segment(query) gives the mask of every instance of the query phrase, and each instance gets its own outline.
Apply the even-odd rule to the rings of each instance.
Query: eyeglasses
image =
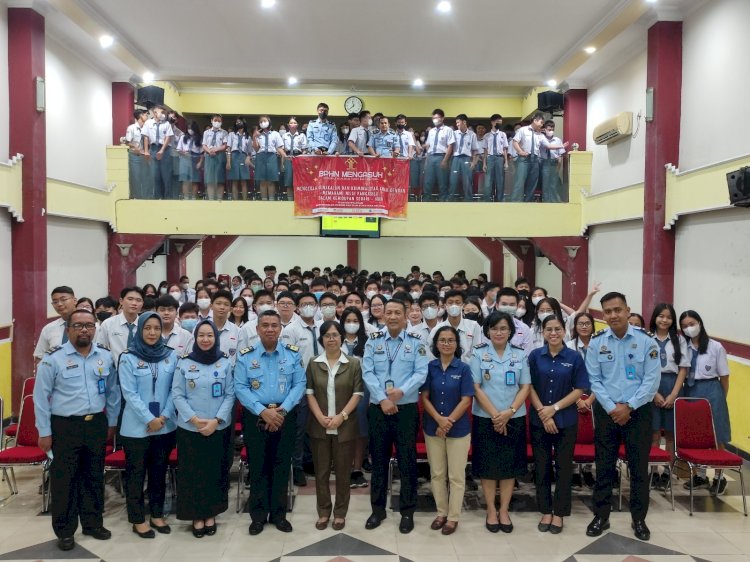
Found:
[[[456,340],[454,339],[438,339],[438,344],[445,345],[451,345],[456,344]]]
[[[580,328],[584,328],[591,327],[593,323],[589,322],[580,322],[575,325]]]
[[[89,330],[93,330],[97,327],[95,323],[74,323],[69,325],[69,327],[73,328],[75,330],[81,330],[85,329]]]
[[[51,303],[53,306],[57,306],[66,302],[73,299],[70,297],[66,297],[55,300],[52,300]]]
[[[286,302],[280,301],[276,303],[278,304],[277,305],[281,307],[290,307],[294,306],[294,303],[292,302]]]
[[[325,334],[323,335],[323,339],[332,340],[340,338],[340,335],[337,333],[328,333],[330,334]]]
[[[509,332],[510,330],[508,327],[504,326],[500,327],[490,327],[489,330],[490,332],[503,333]]]

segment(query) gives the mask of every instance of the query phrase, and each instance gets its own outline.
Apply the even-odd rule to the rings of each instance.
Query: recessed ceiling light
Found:
[[[647,3],[653,3],[651,4],[657,3],[658,0],[646,0]]]
[[[436,7],[438,11],[443,13],[447,13],[451,12],[452,8],[451,4],[448,0],[443,0],[438,3]]]
[[[113,45],[114,42],[114,38],[110,35],[105,35],[107,34],[100,36],[99,40],[100,44],[101,47],[106,49]]]
[[[143,73],[142,78],[142,79],[144,83],[148,83],[153,82],[155,77],[153,73],[149,71]]]
[[[551,79],[546,81],[546,85],[553,88],[557,86],[557,81],[553,79]]]
[[[420,78],[415,78],[412,84],[414,88],[415,87],[423,87],[424,85],[424,81]]]
[[[298,79],[296,77],[292,76],[288,78],[288,85],[292,86],[297,84],[298,83]]]
[[[597,48],[593,46],[589,46],[583,49],[588,54],[592,54],[596,52]]]
[[[266,9],[271,8],[276,4],[276,0],[261,0],[261,7]]]

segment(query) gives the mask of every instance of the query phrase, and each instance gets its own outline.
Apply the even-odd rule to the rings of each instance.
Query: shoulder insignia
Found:
[[[182,354],[181,359],[187,359],[189,356],[189,354],[187,353],[183,355]]]
[[[286,344],[286,348],[294,352],[299,352],[299,347],[294,345],[288,344]]]
[[[485,342],[484,342],[482,343],[481,343],[473,345],[473,348],[476,349],[480,349],[488,346],[489,345]]]
[[[383,337],[384,334],[382,332],[378,331],[371,333],[370,336],[371,339],[377,339],[381,337]]]
[[[524,351],[523,347],[515,345],[516,344],[511,344],[511,348],[519,350]]]
[[[421,339],[421,335],[415,332],[408,332],[407,335],[414,338],[422,340]]]
[[[597,337],[605,333],[608,329],[609,328],[603,328],[592,335],[592,339],[593,337]]]
[[[97,343],[97,347],[103,349],[107,351],[110,351],[109,347],[106,346],[100,343]]]
[[[223,358],[229,358],[229,355],[225,352],[223,352]]]
[[[633,328],[642,332],[645,333],[648,337],[653,338],[654,336],[654,334],[653,334],[644,328],[643,328],[639,326],[633,326]]]
[[[54,346],[46,353],[49,355],[50,355],[62,349],[62,346]]]
[[[254,347],[250,346],[242,349],[239,351],[240,355],[243,355],[248,353],[254,350]]]

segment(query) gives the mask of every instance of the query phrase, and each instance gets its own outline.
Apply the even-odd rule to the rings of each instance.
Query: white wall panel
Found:
[[[0,209],[0,286],[4,287],[0,295],[0,326],[10,325],[12,320],[12,257],[11,234],[11,223],[13,219],[7,209]]]

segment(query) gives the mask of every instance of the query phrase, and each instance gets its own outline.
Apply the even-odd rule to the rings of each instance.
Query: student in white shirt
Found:
[[[290,195],[292,201],[294,199],[293,186],[293,168],[292,159],[303,154],[307,148],[307,136],[298,130],[298,120],[294,117],[290,117],[288,124],[288,129],[282,136],[284,151],[284,155],[281,160],[281,170],[283,177],[281,192],[283,199]]]
[[[177,144],[177,152],[179,159],[179,179],[182,185],[182,195],[184,200],[196,199],[198,195],[198,189],[201,181],[200,174],[200,170],[203,165],[203,153],[202,140],[199,130],[199,126],[196,121],[192,121],[189,126],[187,133],[181,136]]]
[[[136,199],[153,199],[153,179],[150,154],[145,147],[145,139],[143,133],[143,129],[149,114],[143,109],[136,109],[133,114],[135,122],[128,126],[124,139],[129,149],[129,175],[130,197]]]
[[[204,179],[206,186],[206,198],[210,200],[222,200],[224,195],[224,189],[226,161],[226,154],[228,135],[227,131],[222,128],[222,117],[219,113],[212,116],[212,127],[204,132],[202,142],[205,155],[204,161],[205,165]]]
[[[232,200],[240,200],[240,193],[243,200],[247,200],[247,194],[249,175],[249,171],[246,161],[247,146],[248,140],[246,133],[246,123],[239,117],[235,123],[234,130],[229,134],[227,143],[229,156],[226,167],[228,172],[228,178],[231,183]]]
[[[259,119],[260,130],[253,132],[252,143],[253,147],[256,152],[255,175],[255,180],[260,182],[260,192],[262,200],[270,200],[271,196],[278,200],[276,189],[279,179],[279,166],[277,156],[285,157],[282,138],[277,131],[272,130],[270,116],[262,115]]]
[[[560,175],[562,171],[563,156],[566,152],[565,148],[568,143],[563,143],[561,139],[555,136],[555,123],[551,120],[547,120],[544,124],[543,132],[544,136],[541,141],[541,148],[540,152],[541,164],[542,196],[542,202],[556,203],[563,202],[562,183]],[[560,146],[555,150],[554,146]]]

